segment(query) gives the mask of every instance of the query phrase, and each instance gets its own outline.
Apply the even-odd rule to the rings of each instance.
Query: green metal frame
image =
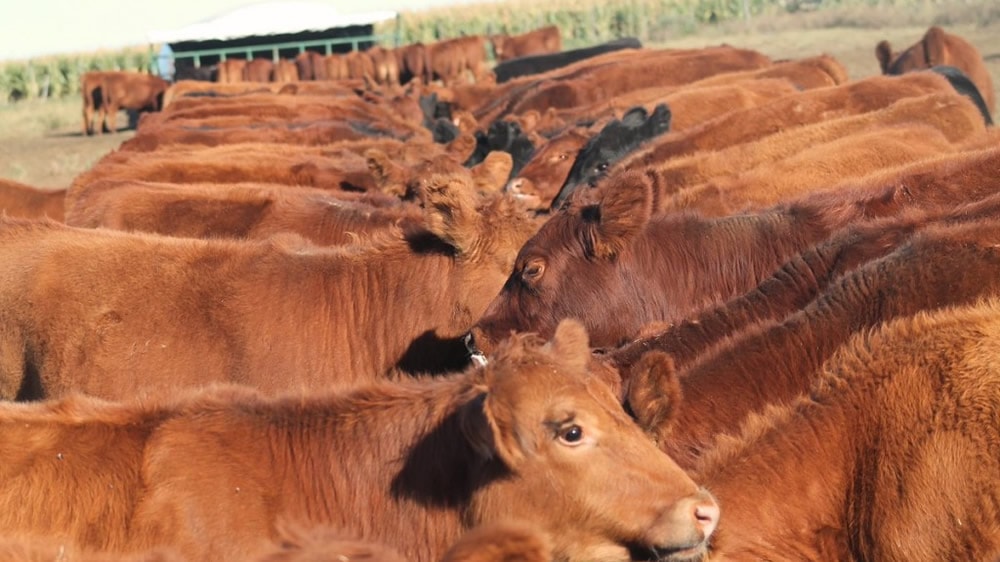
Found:
[[[250,46],[210,49],[179,52],[172,53],[174,60],[188,58],[193,59],[195,67],[201,67],[201,56],[218,56],[222,61],[226,60],[227,56],[241,54],[245,56],[246,60],[253,60],[253,51],[271,50],[272,56],[272,61],[277,62],[279,58],[278,52],[282,49],[297,48],[300,53],[305,51],[307,47],[323,46],[326,54],[332,54],[334,45],[351,44],[353,50],[357,50],[360,42],[369,42],[386,44],[397,39],[392,35],[373,35],[302,41],[298,41]]]

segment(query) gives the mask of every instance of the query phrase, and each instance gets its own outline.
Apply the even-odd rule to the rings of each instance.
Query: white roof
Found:
[[[150,31],[147,36],[151,43],[169,43],[187,41],[231,39],[255,35],[269,35],[307,31],[316,31],[339,27],[370,24],[394,18],[397,13],[387,10],[354,14],[341,14],[331,5],[317,2],[299,1],[277,1],[249,5],[210,19],[172,30]]]

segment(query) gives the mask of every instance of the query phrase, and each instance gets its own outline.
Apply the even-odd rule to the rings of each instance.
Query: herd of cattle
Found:
[[[995,93],[977,49],[935,27],[901,54],[882,43],[875,49],[886,75],[851,81],[841,63],[827,55],[780,61],[730,46],[690,50],[616,48],[568,58],[503,82],[492,80],[379,84],[363,79],[297,81],[264,91],[246,85],[177,83],[164,92],[163,111],[143,115],[136,134],[60,191],[46,192],[5,181],[0,186],[0,397],[0,504],[0,560],[374,561],[849,560],[1000,560],[1000,133],[991,127]],[[98,80],[103,97],[146,95],[146,78]]]
[[[561,34],[556,26],[549,26],[518,35],[469,36],[444,40],[427,45],[418,42],[393,49],[376,45],[364,51],[323,55],[317,52],[305,50],[293,59],[270,60],[266,58],[251,59],[231,58],[221,61],[209,70],[216,83],[239,83],[243,82],[284,84],[304,80],[364,80],[371,84],[389,86],[404,84],[414,81],[429,84],[436,80],[446,84],[471,76],[481,78],[487,75],[486,43],[491,45],[501,78],[528,63],[537,68],[538,62],[524,61],[525,57],[562,52]],[[116,131],[115,116],[120,109],[139,111],[159,111],[164,105],[164,95],[170,83],[156,76],[139,76],[125,71],[91,71],[81,76],[81,90],[84,102],[84,134],[89,135],[95,132]],[[101,126],[95,129],[94,117]],[[622,48],[633,43],[621,43]],[[122,86],[128,80],[129,88]],[[517,59],[514,63],[502,64]]]

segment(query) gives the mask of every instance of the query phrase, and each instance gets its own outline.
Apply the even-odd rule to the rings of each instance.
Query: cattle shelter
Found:
[[[268,2],[249,5],[181,28],[148,32],[147,36],[151,43],[163,45],[155,65],[165,75],[164,69],[173,68],[174,79],[196,78],[207,79],[209,67],[228,58],[246,59],[267,58],[276,61],[280,58],[291,58],[308,49],[323,54],[339,53],[366,49],[377,43],[395,45],[399,34],[384,36],[374,34],[374,23],[399,18],[395,11],[381,11],[353,14],[343,14],[328,4],[300,1],[296,2]]]

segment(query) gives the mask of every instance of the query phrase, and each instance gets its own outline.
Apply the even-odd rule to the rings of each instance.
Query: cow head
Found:
[[[638,558],[678,561],[699,560],[718,521],[719,509],[711,495],[701,490],[668,456],[661,452],[624,411],[610,388],[586,369],[591,355],[585,329],[577,322],[568,320],[559,324],[550,343],[531,335],[515,336],[499,348],[495,360],[482,373],[482,393],[460,411],[461,429],[478,457],[503,465],[504,477],[492,478],[474,493],[469,516],[473,523],[510,519],[524,520],[551,536],[554,560],[630,560]]]
[[[561,318],[578,318],[582,320],[599,346],[619,345],[619,334],[633,330],[624,328],[623,323],[634,324],[637,316],[634,300],[629,295],[636,292],[629,267],[632,245],[645,229],[652,213],[652,189],[648,179],[638,172],[629,172],[612,177],[599,189],[583,193],[550,218],[518,253],[511,275],[472,331],[475,345],[488,354],[495,343],[516,331],[531,331],[550,337]]]
[[[415,185],[418,197],[425,208],[425,227],[434,235],[452,248],[457,262],[457,284],[456,321],[467,326],[476,320],[502,285],[520,247],[538,228],[537,220],[530,216],[517,201],[508,196],[496,195],[482,197],[476,192],[474,180],[467,169],[462,173],[435,173],[422,177]]]
[[[902,52],[894,54],[888,41],[883,40],[877,44],[875,53],[883,74],[899,75],[910,71],[930,68],[932,66],[949,64],[947,50],[948,36],[940,27],[931,26],[922,39]]]
[[[606,175],[611,166],[645,143],[669,130],[672,116],[670,109],[664,104],[658,104],[651,115],[642,107],[630,109],[621,119],[610,122],[581,148],[562,186],[552,202],[552,208],[556,209],[564,203],[579,186],[595,186],[597,181]]]
[[[581,149],[593,135],[587,128],[578,127],[569,130],[545,143],[541,149],[535,153],[516,178],[510,181],[507,188],[510,192],[531,202],[534,207],[541,209],[547,208],[565,181]]]

